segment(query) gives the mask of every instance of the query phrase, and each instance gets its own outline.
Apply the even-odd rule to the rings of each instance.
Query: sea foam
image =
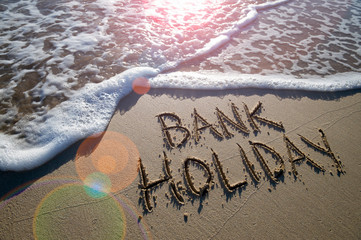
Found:
[[[63,80],[76,76],[76,69],[68,69],[75,63],[75,57],[71,55],[62,56],[61,49],[66,48],[70,53],[85,52],[95,49],[98,44],[104,44],[109,41],[113,45],[113,38],[118,34],[115,30],[112,37],[107,35],[105,26],[110,18],[104,17],[100,22],[95,34],[87,32],[78,34],[71,34],[72,23],[76,23],[75,27],[82,28],[84,24],[75,18],[70,20],[65,18],[60,27],[66,30],[59,33],[61,41],[53,42],[55,56],[51,60],[62,72],[58,74],[47,73],[47,80],[35,90],[41,99],[48,95],[63,92],[68,99],[50,109],[43,109],[40,105],[38,113],[19,120],[13,127],[24,135],[21,139],[16,135],[0,133],[0,169],[18,171],[28,170],[43,164],[75,142],[91,135],[105,130],[120,100],[132,91],[132,81],[139,77],[145,77],[149,79],[152,88],[174,88],[218,90],[240,88],[254,88],[285,89],[319,91],[338,91],[361,88],[361,78],[359,73],[353,72],[330,75],[324,77],[312,76],[305,78],[300,78],[293,75],[279,74],[244,74],[234,71],[228,71],[224,73],[214,71],[180,72],[168,72],[181,64],[201,56],[206,56],[230,41],[232,37],[257,19],[260,10],[264,11],[288,2],[288,0],[280,0],[256,5],[250,5],[242,10],[242,17],[204,43],[196,39],[190,43],[190,47],[184,46],[182,41],[183,35],[180,31],[173,33],[172,39],[178,39],[180,43],[174,49],[181,48],[184,54],[176,52],[158,51],[166,42],[157,45],[157,41],[151,39],[153,51],[144,50],[141,57],[137,59],[142,65],[142,61],[148,66],[126,65],[130,68],[123,72],[98,83],[87,83],[75,91],[66,91],[75,84]],[[22,41],[13,43],[13,54],[18,61],[13,63],[13,68],[17,65],[32,63],[34,56],[38,55],[45,59],[52,56],[43,53],[40,49],[44,46],[38,41],[34,40],[33,45],[24,45]],[[98,4],[104,2],[105,14],[116,14],[112,1],[103,1],[99,0]],[[134,39],[135,43],[129,45],[125,44],[122,50],[127,50],[130,57],[137,49],[139,39]],[[59,11],[48,15],[44,21],[56,25],[56,16],[66,12]],[[88,73],[93,71],[96,75],[99,69],[95,66],[91,64],[80,70]],[[23,69],[21,74],[13,79],[16,86],[16,80],[28,73],[29,69]],[[68,5],[74,8],[79,5],[74,1],[69,1]],[[126,57],[119,58],[119,64],[126,64]],[[37,27],[31,25],[26,32],[20,34],[26,34]],[[5,95],[12,91],[12,88],[8,91],[2,89],[1,93]],[[29,9],[35,14],[39,14],[34,6]],[[113,53],[106,52],[101,57],[106,58]],[[27,55],[27,50],[38,54],[31,56]],[[0,64],[7,64],[12,61],[4,59]],[[9,109],[6,116],[16,115]],[[145,26],[152,35],[155,30]],[[131,15],[132,11],[123,14]],[[100,56],[97,61],[102,62]]]
[[[98,132],[104,131],[120,99],[128,94],[132,91],[132,81],[139,77],[147,77],[149,78],[158,74],[158,70],[151,68],[133,68],[98,84],[89,84],[75,94],[67,101],[63,102],[55,108],[49,110],[46,114],[31,121],[24,122],[23,125],[27,137],[25,141],[10,135],[0,134],[0,166],[1,170],[10,170],[17,171],[28,170],[41,165],[65,149],[71,144],[79,140]]]

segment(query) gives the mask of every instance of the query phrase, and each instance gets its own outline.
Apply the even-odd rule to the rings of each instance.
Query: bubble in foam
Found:
[[[66,184],[54,189],[45,196],[37,207],[33,221],[33,233],[35,239],[79,239],[84,237],[85,232],[88,239],[124,239],[126,231],[126,220],[123,209],[119,202],[113,197],[104,198],[102,201],[98,201],[86,194],[81,184]]]
[[[132,84],[133,91],[140,95],[143,95],[147,93],[150,89],[151,88],[150,83],[148,79],[144,77],[139,77],[135,79],[134,80]]]
[[[97,192],[95,183],[103,184],[107,183],[108,190],[105,193],[118,191],[125,188],[132,183],[138,174],[138,167],[139,153],[135,144],[127,137],[119,133],[108,131],[101,134],[97,134],[85,139],[78,149],[75,162],[77,172],[81,180],[89,187],[91,182],[94,182],[91,188]]]

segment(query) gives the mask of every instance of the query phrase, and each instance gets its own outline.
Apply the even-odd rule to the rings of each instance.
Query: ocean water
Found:
[[[119,101],[132,91],[132,82],[138,78],[147,78],[152,88],[226,89],[248,87],[320,91],[342,91],[361,87],[361,2],[357,0],[269,0],[176,0],[61,0],[57,1],[39,0],[1,0],[0,8],[0,170],[20,171],[34,168],[44,163],[75,142],[105,129]]]

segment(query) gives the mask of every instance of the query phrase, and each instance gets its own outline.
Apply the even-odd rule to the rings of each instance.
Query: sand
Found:
[[[22,173],[2,172],[0,192],[3,198],[13,193],[9,199],[0,201],[0,239],[114,239],[262,239],[341,239],[361,239],[361,176],[360,147],[361,91],[330,93],[321,93],[248,89],[225,91],[196,91],[153,89],[148,94],[140,95],[133,93],[122,100],[100,142],[95,139],[86,140],[88,144],[97,143],[99,149],[90,154],[80,141],[40,168]],[[95,171],[100,172],[110,194],[100,195],[83,187],[82,180],[91,181]],[[244,124],[245,128],[231,126],[225,116],[237,123],[233,107]],[[229,133],[229,137],[224,137],[225,132],[217,116],[217,111]],[[143,171],[137,172],[140,157]],[[195,115],[199,131],[195,131]],[[292,165],[289,153],[293,160],[300,159]],[[247,117],[247,107],[252,120]],[[169,130],[169,140],[165,130]],[[188,130],[190,138],[185,138]],[[253,110],[260,103],[259,109]]]

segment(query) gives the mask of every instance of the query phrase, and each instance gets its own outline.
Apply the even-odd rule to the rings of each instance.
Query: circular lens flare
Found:
[[[129,158],[129,154],[127,149],[125,146],[115,139],[105,139],[101,141],[101,144],[97,145],[96,148],[92,153],[92,163],[98,170],[98,171],[102,172],[106,174],[113,174],[121,172],[125,168],[128,163]]]
[[[110,174],[111,173],[115,170],[116,166],[116,159],[114,157],[108,155],[101,157],[98,161],[97,168],[100,169],[98,170],[106,174]]]
[[[132,84],[133,91],[140,95],[144,95],[145,94],[149,91],[151,87],[148,79],[144,77],[140,77],[135,79],[134,80]]]
[[[90,174],[84,181],[84,188],[87,194],[92,197],[95,198],[101,198],[107,196],[107,195],[110,191],[111,187],[111,182],[108,176],[102,173],[97,172]]]
[[[46,239],[83,239],[85,232],[87,239],[124,239],[126,232],[126,220],[123,209],[118,200],[111,196],[101,201],[96,200],[88,196],[85,192],[82,184],[66,184],[56,188],[47,194],[41,201],[36,210],[33,220],[33,230],[34,238],[39,240]]]
[[[118,191],[125,188],[133,182],[138,174],[138,167],[139,153],[134,143],[127,137],[119,133],[108,131],[101,134],[97,134],[86,139],[82,143],[79,147],[77,153],[75,160],[76,170],[81,180],[89,187],[97,192],[97,188],[104,187],[99,183],[107,183],[108,190],[102,192],[106,193]]]

